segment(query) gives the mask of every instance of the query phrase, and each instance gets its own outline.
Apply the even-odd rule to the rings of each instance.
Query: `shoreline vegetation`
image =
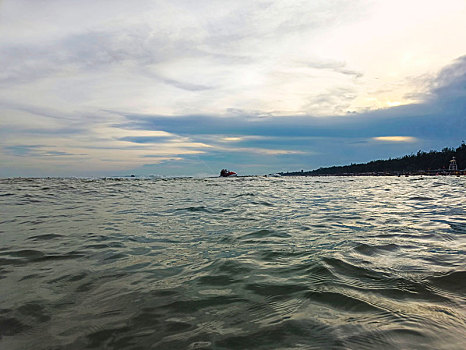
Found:
[[[315,170],[305,171],[303,170],[277,173],[282,176],[398,176],[421,175],[435,176],[436,175],[466,175],[466,145],[463,140],[461,145],[457,148],[445,148],[440,151],[436,151],[424,152],[420,150],[415,154],[405,155],[406,156],[385,160],[377,160],[366,163],[353,164],[349,165],[341,166],[323,167]],[[452,159],[456,160],[458,170],[449,170],[449,166]]]

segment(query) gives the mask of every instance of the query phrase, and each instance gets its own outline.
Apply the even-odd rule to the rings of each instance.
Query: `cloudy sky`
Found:
[[[241,174],[257,174],[360,162],[459,145],[466,137],[466,1],[462,0],[246,0],[227,1],[153,0],[0,0],[0,176],[101,176],[130,174],[216,176],[221,168],[230,168]]]

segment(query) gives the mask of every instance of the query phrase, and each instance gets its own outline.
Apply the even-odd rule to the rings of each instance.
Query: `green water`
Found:
[[[0,179],[0,349],[404,349],[463,349],[466,336],[466,225],[465,178],[449,177],[331,177],[299,178],[127,179]]]

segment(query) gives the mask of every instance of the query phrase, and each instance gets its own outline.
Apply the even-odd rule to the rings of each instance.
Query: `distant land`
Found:
[[[285,176],[314,176],[337,175],[343,176],[346,175],[406,175],[412,174],[421,175],[436,175],[459,174],[466,175],[466,144],[464,142],[457,148],[445,148],[440,151],[436,151],[432,150],[428,152],[419,151],[415,154],[407,155],[397,158],[385,160],[377,160],[366,163],[354,164],[342,166],[323,167],[315,170],[305,171],[283,172],[278,174]],[[455,158],[458,170],[456,171],[449,170],[450,161]]]

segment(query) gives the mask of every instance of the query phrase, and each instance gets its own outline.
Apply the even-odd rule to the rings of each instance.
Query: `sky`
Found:
[[[364,162],[460,145],[466,138],[466,0],[276,0],[197,1],[183,0],[158,1],[134,0],[0,0],[0,177],[159,175],[164,176],[216,176],[223,167],[244,175],[264,174]]]

